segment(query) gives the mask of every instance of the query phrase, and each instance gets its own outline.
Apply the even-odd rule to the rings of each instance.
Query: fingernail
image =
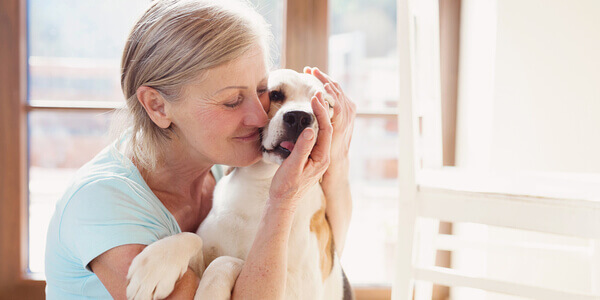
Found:
[[[308,140],[311,140],[314,136],[314,132],[313,134],[312,130],[305,130],[303,134],[304,138]]]

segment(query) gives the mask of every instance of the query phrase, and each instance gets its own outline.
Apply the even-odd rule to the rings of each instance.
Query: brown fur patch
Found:
[[[323,282],[328,277],[333,267],[334,248],[332,232],[328,221],[325,214],[326,202],[325,196],[322,194],[322,204],[320,209],[312,216],[310,224],[310,230],[316,234],[320,257],[320,266]]]
[[[271,102],[270,105],[268,113],[268,119],[270,120],[274,117],[277,112],[281,107],[284,104],[282,103],[277,103]]]

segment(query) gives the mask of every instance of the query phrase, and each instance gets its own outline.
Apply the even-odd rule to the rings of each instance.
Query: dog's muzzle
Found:
[[[312,114],[302,111],[290,111],[283,114],[282,120],[283,135],[281,136],[277,145],[272,151],[280,156],[284,159],[288,157],[291,153],[299,136],[305,128],[314,126],[315,118]]]
[[[283,121],[286,131],[290,134],[292,134],[294,142],[295,142],[302,131],[308,127],[313,125],[314,119],[311,115],[306,112],[302,111],[291,111],[283,114]]]

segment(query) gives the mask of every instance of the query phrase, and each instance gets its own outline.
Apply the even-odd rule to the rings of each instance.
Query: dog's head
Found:
[[[309,127],[314,129],[316,134],[318,131],[318,123],[313,112],[311,105],[311,99],[317,91],[321,91],[325,100],[329,103],[329,115],[333,117],[334,98],[326,92],[322,83],[313,75],[301,73],[287,69],[281,69],[270,73],[268,81],[268,88],[270,101],[269,122],[262,130],[262,137],[263,159],[268,162],[280,164],[289,156],[296,142],[299,135],[305,128]]]

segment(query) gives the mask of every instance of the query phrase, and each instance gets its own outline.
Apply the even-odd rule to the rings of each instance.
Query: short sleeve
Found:
[[[224,175],[224,166],[222,165],[215,164],[211,169],[211,171],[216,182],[218,182]]]
[[[177,233],[173,225],[174,219],[156,198],[136,188],[135,184],[120,178],[109,178],[86,184],[73,194],[64,208],[59,227],[59,240],[74,257],[81,261],[82,267],[87,268],[90,261],[108,250],[121,245],[130,244],[142,244],[147,245],[164,237]]]

